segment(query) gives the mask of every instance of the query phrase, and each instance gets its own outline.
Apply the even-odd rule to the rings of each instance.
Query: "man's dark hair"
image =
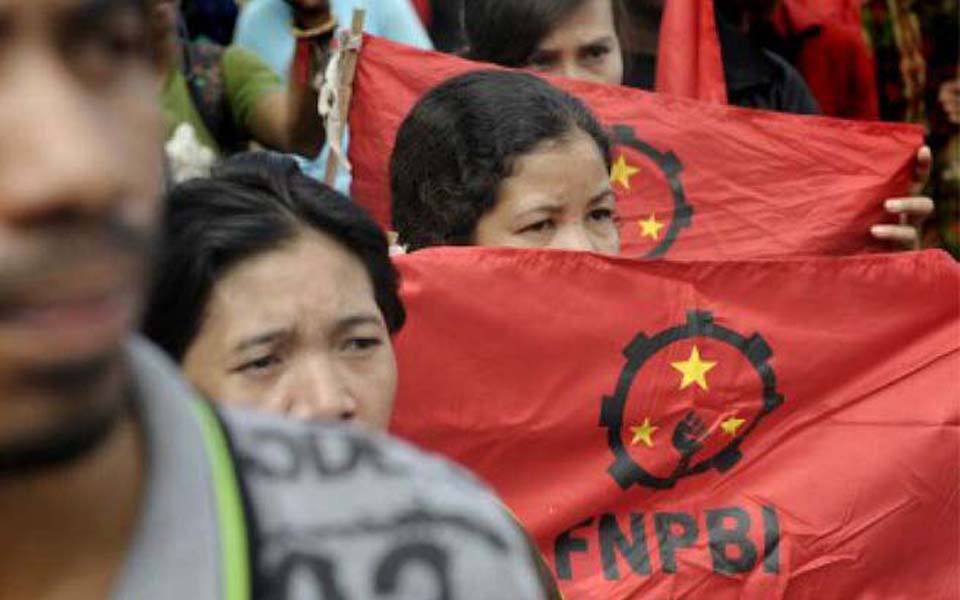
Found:
[[[471,245],[478,220],[494,207],[500,182],[511,175],[513,161],[546,141],[562,139],[580,129],[594,140],[609,168],[609,140],[599,123],[581,102],[534,75],[504,71],[475,71],[447,80],[424,95],[408,115],[398,131],[390,165],[393,223],[401,243],[410,250],[439,245]]]
[[[365,212],[346,197],[327,186],[304,175],[293,159],[275,153],[252,152],[234,156],[215,168],[211,177],[192,180],[175,187],[168,193],[163,237],[155,273],[155,283],[149,302],[143,329],[146,335],[177,360],[181,360],[201,326],[212,289],[231,267],[246,259],[281,246],[305,231],[316,230],[330,236],[347,249],[363,263],[372,281],[376,302],[391,333],[399,332],[405,320],[405,311],[398,294],[398,275],[389,257],[387,240],[383,232]]]
[[[542,40],[560,23],[583,4],[586,0],[469,0],[465,5],[464,24],[469,46],[467,53],[468,58],[510,67],[525,67]]]

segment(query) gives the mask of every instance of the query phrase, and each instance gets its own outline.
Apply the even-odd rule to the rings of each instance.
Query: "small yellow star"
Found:
[[[666,227],[664,223],[657,221],[655,214],[651,214],[649,219],[637,221],[642,231],[641,232],[642,237],[649,237],[655,240],[659,238],[660,230]]]
[[[694,346],[689,357],[686,361],[672,362],[671,366],[680,372],[683,376],[680,386],[681,390],[685,389],[693,383],[697,383],[700,388],[704,390],[709,390],[706,378],[706,373],[716,366],[716,361],[707,361],[701,360],[698,348]]]
[[[738,430],[747,420],[733,416],[721,422],[721,428],[725,434],[729,435],[732,437],[736,435]]]
[[[634,434],[630,445],[636,445],[640,442],[642,442],[648,447],[653,447],[652,435],[659,427],[652,425],[648,417],[638,426],[631,426],[630,431]]]
[[[626,189],[630,191],[630,178],[634,175],[638,173],[640,169],[629,164],[626,160],[625,155],[621,153],[611,167],[610,180],[611,184],[618,183]]]

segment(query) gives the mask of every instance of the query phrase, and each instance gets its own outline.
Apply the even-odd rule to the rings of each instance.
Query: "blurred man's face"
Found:
[[[151,41],[146,0],[0,0],[0,199],[0,470],[37,449],[49,451],[58,441],[82,438],[84,430],[109,420],[122,398],[123,374],[121,349],[137,318],[160,187],[163,123],[156,100],[160,81]]]

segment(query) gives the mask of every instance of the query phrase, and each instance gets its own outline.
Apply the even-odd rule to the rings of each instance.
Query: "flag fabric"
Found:
[[[722,60],[722,55],[714,13],[713,0],[668,0],[665,4],[660,28],[655,87],[658,92],[722,104],[727,104],[726,84]]]
[[[921,130],[913,125],[848,121],[765,112],[711,104],[620,87],[559,79],[550,80],[587,102],[615,138],[611,182],[618,195],[623,250],[626,255],[688,259],[759,258],[805,255],[843,255],[888,248],[869,237],[869,227],[886,219],[881,200],[905,194],[914,168],[915,154],[922,142]],[[442,54],[422,51],[368,36],[361,50],[350,113],[351,140],[349,154],[353,169],[352,196],[390,230],[389,159],[398,127],[421,95],[447,78],[472,70],[491,67]]]
[[[860,30],[862,26],[861,11],[861,7],[864,2],[863,0],[791,0],[794,2],[802,5],[817,14],[834,22],[855,28]]]
[[[398,258],[409,321],[396,340],[400,379],[392,432],[454,459],[488,480],[534,538],[568,599],[671,598],[957,598],[960,569],[960,271],[942,252],[760,261],[699,262],[643,261],[581,253],[481,248],[437,248]]]

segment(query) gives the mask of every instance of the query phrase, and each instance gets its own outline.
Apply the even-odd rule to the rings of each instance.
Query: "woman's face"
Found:
[[[544,39],[530,58],[529,65],[539,71],[569,78],[620,85],[623,77],[623,62],[615,24],[612,0],[585,0],[569,16],[558,24]]]
[[[473,243],[482,246],[502,246],[524,248],[544,248],[591,251],[607,254],[619,254],[620,244],[614,193],[610,186],[608,170],[596,142],[582,130],[576,129],[574,133],[541,144],[532,151],[514,160],[510,176],[499,185],[495,207],[478,220]]]
[[[397,383],[397,370],[389,333],[375,300],[372,283],[361,261],[332,238],[319,232],[304,232],[287,245],[243,261],[228,271],[213,288],[201,329],[184,356],[183,367],[188,379],[210,398],[221,403],[268,410],[305,419],[354,420],[378,429],[385,429],[389,421]]]

